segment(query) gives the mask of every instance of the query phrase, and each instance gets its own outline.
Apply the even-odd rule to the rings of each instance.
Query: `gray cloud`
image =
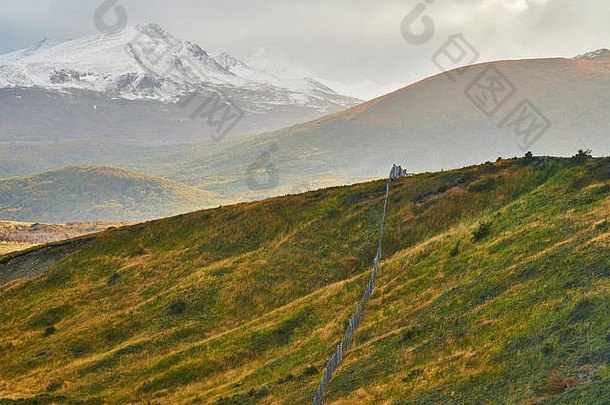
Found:
[[[156,21],[178,37],[196,42],[209,51],[223,50],[243,59],[256,54],[268,57],[267,67],[273,70],[311,75],[320,78],[340,91],[364,98],[370,98],[439,72],[430,60],[431,55],[445,42],[448,36],[460,32],[475,46],[484,60],[556,56],[570,56],[610,45],[606,42],[610,33],[610,3],[606,0],[444,0],[426,4],[426,12],[435,23],[435,35],[429,42],[418,46],[410,45],[401,36],[400,25],[405,15],[416,5],[425,1],[372,0],[194,0],[118,0],[127,10],[130,23]],[[92,15],[102,0],[3,0],[0,4],[0,53],[32,45],[43,37],[72,38],[96,33]]]

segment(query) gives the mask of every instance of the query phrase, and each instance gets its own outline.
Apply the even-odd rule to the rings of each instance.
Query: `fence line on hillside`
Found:
[[[321,405],[327,388],[334,372],[341,363],[346,355],[354,333],[359,326],[363,310],[369,297],[373,292],[376,275],[381,256],[383,229],[385,220],[387,203],[391,181],[395,178],[408,176],[407,172],[399,166],[393,165],[386,183],[386,190],[380,227],[377,253],[374,259],[373,271],[365,291],[353,317],[349,320],[347,329],[342,341],[337,347],[335,352],[327,364],[318,387],[314,393],[313,405]]]

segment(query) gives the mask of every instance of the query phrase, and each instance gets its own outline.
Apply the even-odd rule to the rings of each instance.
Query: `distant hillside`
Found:
[[[310,403],[326,362],[338,343],[370,276],[386,181],[376,181],[202,211],[109,231],[0,258],[0,275],[45,273],[30,280],[16,280],[0,288],[0,399],[1,404],[262,404],[292,405]],[[531,158],[500,161],[464,169],[418,175],[394,181],[390,194],[377,287],[368,303],[352,347],[331,381],[325,404],[387,404],[606,404],[609,384],[610,248],[610,159]]]
[[[183,124],[192,126],[190,139],[184,138],[188,131],[176,130],[177,138],[168,136],[164,128],[179,116],[170,111],[162,114],[143,101],[134,101],[130,108],[96,99],[97,112],[75,98],[36,94],[37,89],[25,89],[19,96],[19,106],[36,106],[38,117],[45,117],[45,110],[53,105],[71,122],[78,122],[76,131],[67,137],[65,124],[57,125],[57,136],[44,132],[42,138],[28,138],[28,131],[21,131],[0,145],[0,177],[27,174],[71,164],[106,164],[169,179],[214,192],[225,201],[245,201],[323,187],[365,181],[385,175],[385,167],[392,161],[402,161],[411,172],[433,171],[492,161],[499,157],[523,156],[529,148],[536,154],[570,156],[581,148],[590,148],[596,156],[610,155],[610,141],[607,118],[610,114],[610,72],[607,52],[602,51],[571,59],[561,58],[503,61],[481,64],[449,73],[455,82],[445,74],[434,76],[377,99],[320,119],[272,132],[257,134],[261,127],[249,126],[253,135],[194,145],[165,145],[170,143],[207,141],[198,120]],[[514,86],[515,93],[490,117],[481,111],[465,93],[478,76],[488,71],[499,72]],[[498,127],[522,100],[530,100],[552,125],[531,147],[526,137],[516,135],[514,127]],[[105,116],[119,123],[120,130],[112,130],[91,118],[92,114]],[[11,106],[17,96],[14,90],[0,90],[0,104]],[[101,130],[105,131],[102,140],[58,141],[77,138]],[[245,180],[254,167],[258,170],[260,186],[253,187]],[[276,181],[267,181],[264,171],[270,164],[278,173]],[[145,131],[131,131],[125,122],[148,126]],[[163,142],[163,147],[138,142]],[[52,137],[54,142],[33,142],[45,138]],[[40,127],[46,130],[50,124],[43,119]],[[20,112],[6,112],[12,119]],[[133,134],[127,143],[123,133]],[[490,86],[486,75],[481,84]]]
[[[587,55],[572,59],[561,58],[503,61],[481,64],[450,73],[453,81],[445,74],[434,76],[390,94],[324,118],[278,131],[210,146],[190,147],[154,156],[124,160],[117,165],[217,191],[224,197],[242,199],[284,194],[299,184],[307,183],[311,188],[357,182],[385,175],[385,167],[392,161],[402,161],[412,172],[433,171],[492,161],[499,157],[523,156],[528,149],[539,155],[572,156],[579,148],[589,148],[598,156],[610,155],[609,117],[610,113],[610,74],[609,63],[601,52],[596,56]],[[515,92],[494,115],[486,116],[464,92],[479,75],[489,71],[499,72],[511,82]],[[517,136],[514,127],[498,126],[523,99],[530,100],[551,124],[551,128],[529,147],[534,137]],[[248,167],[270,150],[269,161],[280,172],[278,185],[252,192],[243,180]],[[521,117],[521,111],[510,118],[509,123]],[[519,129],[528,129],[530,121],[526,120]],[[490,86],[485,75],[481,85]],[[533,117],[531,111],[523,117]],[[500,100],[506,94],[497,94]]]
[[[0,180],[0,218],[6,220],[32,222],[51,222],[60,223],[74,221],[96,221],[101,220],[124,221],[138,221],[178,214],[214,205],[214,194],[175,182],[118,168],[106,166],[71,166],[60,169],[29,176]]]

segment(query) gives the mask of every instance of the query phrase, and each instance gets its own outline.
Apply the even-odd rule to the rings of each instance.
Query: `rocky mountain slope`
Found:
[[[348,107],[358,100],[341,96],[322,84],[310,78],[295,80],[286,80],[256,69],[224,52],[210,54],[196,44],[176,38],[157,24],[150,23],[127,27],[122,30],[65,41],[45,39],[35,46],[0,56],[0,87],[21,88],[34,87],[57,90],[68,90],[75,89],[90,90],[128,99],[154,99],[166,101],[174,101],[185,93],[204,92],[210,87],[228,91],[232,87],[260,90],[267,99],[258,106],[263,109],[272,104],[293,104],[330,109],[337,106]]]
[[[0,100],[3,106],[0,118],[4,130],[0,135],[2,141],[65,139],[113,136],[151,142],[177,143],[209,140],[204,119],[200,119],[200,107],[212,98],[213,102],[201,110],[207,112],[226,103],[232,106],[231,115],[243,116],[229,133],[214,134],[222,137],[275,129],[315,118],[353,106],[362,100],[342,96],[313,79],[285,80],[255,69],[225,53],[212,56],[197,44],[177,39],[157,24],[141,24],[113,32],[66,41],[43,40],[34,47],[0,56]],[[218,109],[213,120],[223,119],[224,110]],[[44,132],[44,123],[52,123]]]

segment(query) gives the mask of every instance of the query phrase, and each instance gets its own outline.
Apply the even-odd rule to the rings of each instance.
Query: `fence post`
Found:
[[[378,247],[374,262],[373,271],[371,277],[367,283],[367,287],[353,317],[349,319],[348,326],[344,336],[330,360],[328,361],[319,385],[316,391],[314,392],[313,405],[322,405],[325,392],[335,370],[342,362],[347,352],[353,338],[353,334],[360,324],[361,316],[370,295],[373,293],[377,270],[381,259],[383,231],[386,213],[387,204],[391,182],[395,178],[406,176],[406,171],[400,166],[394,164],[386,182],[386,188],[379,234]]]

